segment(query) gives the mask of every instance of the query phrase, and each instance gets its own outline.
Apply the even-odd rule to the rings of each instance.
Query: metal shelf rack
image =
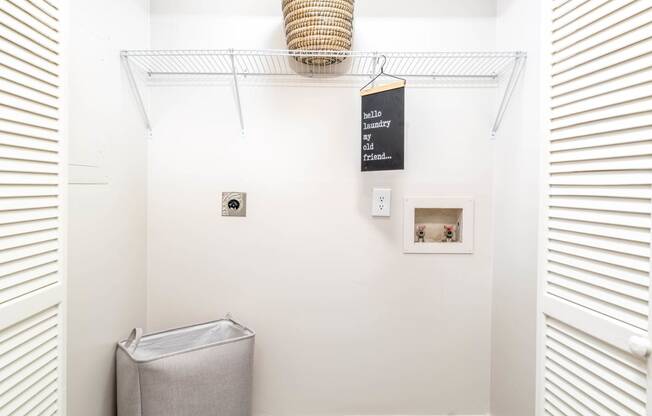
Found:
[[[361,81],[378,73],[381,61],[385,61],[384,68],[386,73],[417,81],[416,85],[445,85],[503,87],[502,98],[490,136],[495,137],[523,68],[527,53],[518,51],[510,52],[382,52],[350,51],[344,52],[322,51],[256,50],[229,50],[134,50],[121,52],[124,65],[148,130],[151,135],[151,125],[135,75],[141,75],[146,85],[157,82],[185,80],[202,80],[229,77],[233,84],[241,129],[244,134],[244,121],[239,94],[240,84],[244,79],[292,79],[297,81],[324,82]],[[306,65],[297,61],[304,57],[331,58],[335,60],[345,59],[340,63],[328,65]]]

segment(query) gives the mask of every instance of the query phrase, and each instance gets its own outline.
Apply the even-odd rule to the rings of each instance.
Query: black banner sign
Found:
[[[376,87],[362,93],[361,140],[361,171],[404,170],[404,118],[405,82],[398,82],[384,86]]]

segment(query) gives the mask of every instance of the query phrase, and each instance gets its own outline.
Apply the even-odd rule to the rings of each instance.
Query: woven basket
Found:
[[[329,51],[342,52],[351,50],[352,43],[354,0],[283,0],[282,5],[287,45],[290,50],[297,51]],[[305,64],[323,66],[341,62],[346,58],[343,57],[295,56],[296,60]]]

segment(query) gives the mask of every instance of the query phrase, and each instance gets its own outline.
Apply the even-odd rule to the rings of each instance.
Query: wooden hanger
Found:
[[[405,86],[406,80],[403,78],[386,73],[384,70],[385,65],[387,61],[387,57],[384,55],[380,55],[383,60],[380,68],[380,72],[366,84],[360,89],[361,95],[366,95],[383,91],[399,87]],[[376,87],[365,90],[368,86],[372,84],[381,76],[385,76],[399,80],[400,81],[386,85]]]

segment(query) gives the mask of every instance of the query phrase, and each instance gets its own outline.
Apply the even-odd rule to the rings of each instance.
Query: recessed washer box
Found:
[[[404,201],[404,253],[472,253],[474,245],[474,198],[460,197],[407,197]]]

